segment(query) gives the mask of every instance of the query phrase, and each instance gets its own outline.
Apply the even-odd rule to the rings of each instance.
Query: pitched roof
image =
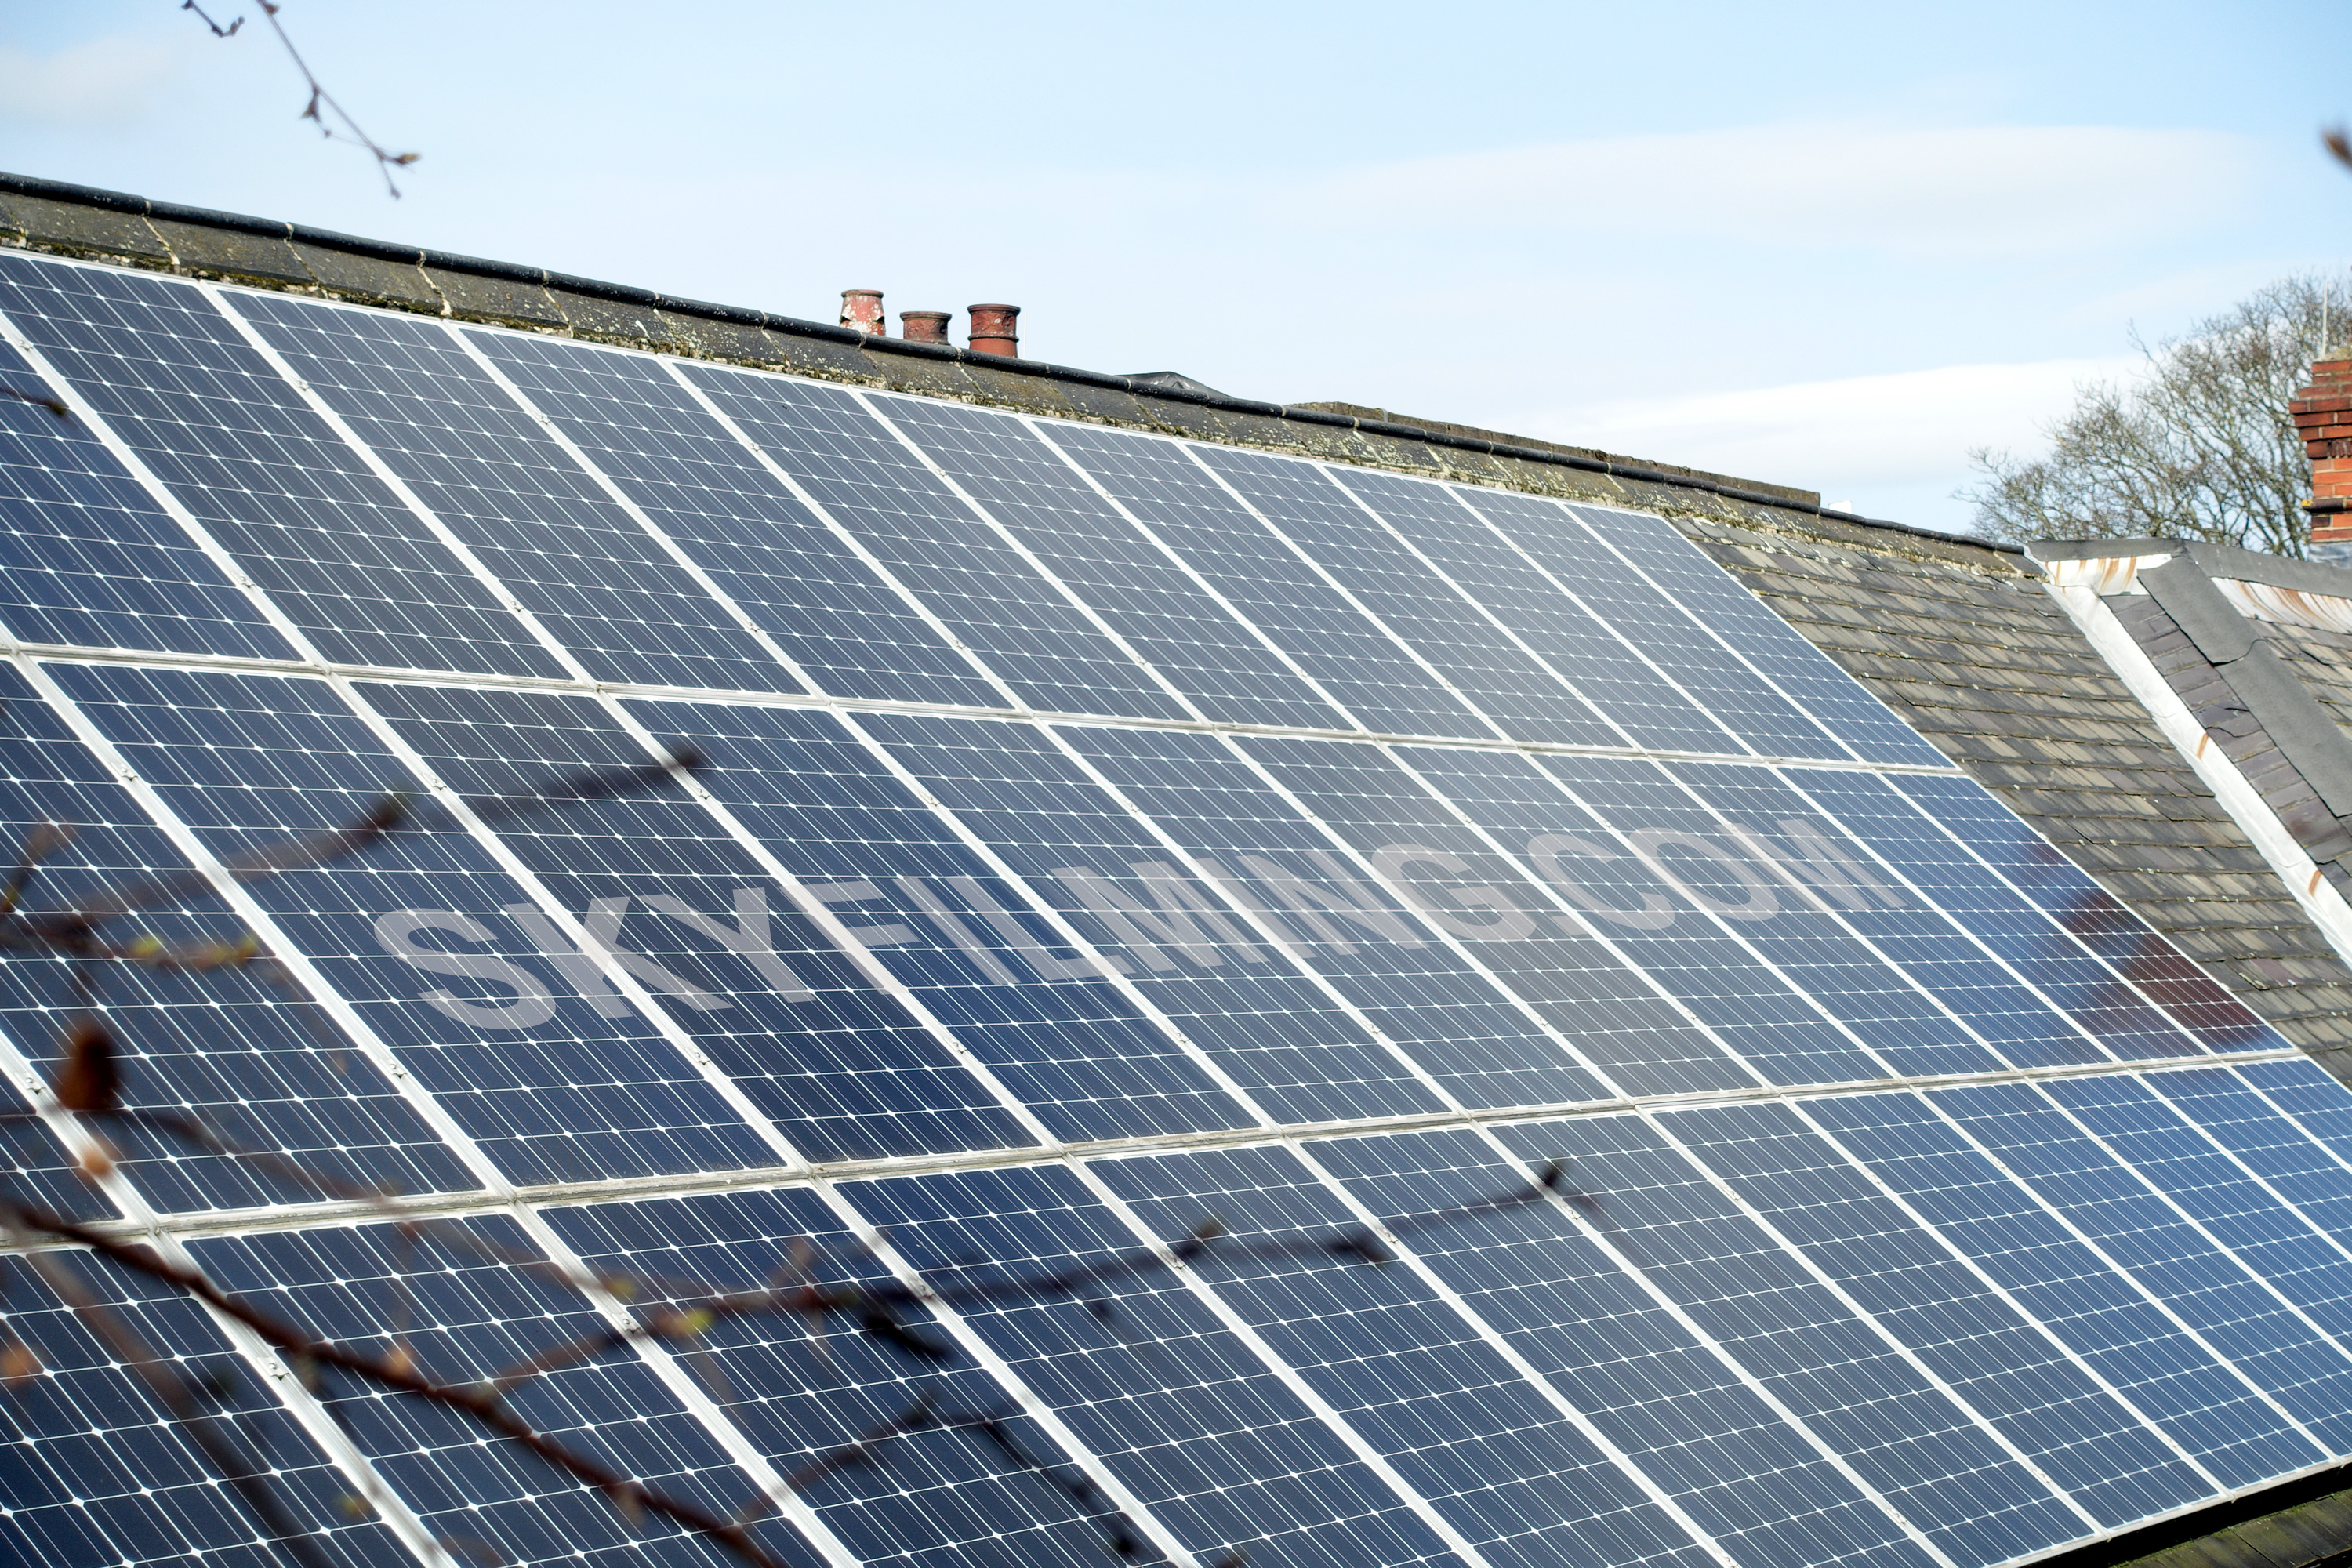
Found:
[[[0,174],[0,240],[30,249],[772,369],[816,378],[1650,511],[1664,518],[2123,902],[2336,1076],[2352,1081],[2352,919],[2341,918],[2352,882],[2352,747],[2331,720],[2352,700],[2352,574],[2156,540],[2021,552],[1823,509],[1811,492],[1343,405],[1280,405],[1226,396],[1171,373],[1122,377],[858,334],[826,324],[664,297],[650,291]],[[2116,938],[2099,904],[2078,909],[2086,941]],[[2164,983],[2166,952],[2120,958]]]

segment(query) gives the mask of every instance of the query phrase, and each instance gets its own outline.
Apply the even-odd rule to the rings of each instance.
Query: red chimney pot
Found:
[[[906,341],[947,345],[950,342],[948,329],[951,312],[929,310],[900,311],[903,337]]]
[[[975,353],[1012,356],[1018,355],[1017,321],[1021,307],[1004,304],[975,304],[968,307],[970,321],[969,348]]]
[[[868,289],[843,289],[840,325],[864,333],[887,335],[884,314],[882,290]]]

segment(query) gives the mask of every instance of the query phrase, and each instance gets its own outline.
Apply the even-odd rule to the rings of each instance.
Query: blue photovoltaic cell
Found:
[[[1689,1150],[2003,1436],[2108,1528],[2166,1511],[2203,1494],[2207,1485],[2170,1447],[2028,1320],[1953,1258],[1947,1247],[1911,1220],[1866,1175],[1819,1137],[1785,1104],[1675,1110],[1664,1121]],[[2060,1540],[2080,1528],[2066,1520]]]
[[[24,1259],[0,1258],[0,1289],[10,1342],[30,1350],[41,1371],[12,1379],[0,1415],[0,1559],[29,1568],[91,1568],[92,1564],[137,1563],[143,1568],[279,1568],[291,1563],[187,1427]],[[340,1568],[408,1568],[415,1560],[384,1525],[344,1506],[353,1488],[317,1450],[261,1378],[232,1350],[202,1306],[177,1290],[71,1251],[48,1253],[48,1262],[110,1318],[164,1358],[169,1375],[205,1383],[213,1392],[204,1436],[230,1449],[264,1482],[286,1516],[305,1530],[318,1560]]]
[[[1982,943],[2116,1058],[2132,1060],[2201,1054],[2194,1042],[2084,944],[2078,932],[2028,899],[2011,880],[1977,858],[1985,847],[1977,836],[1946,831],[1951,819],[1931,805],[1925,813],[1885,778],[1857,772],[1791,771],[1789,776],[1905,879]],[[2034,853],[2057,856],[2044,841],[2033,837]]]
[[[2207,1468],[2225,1489],[2314,1463],[2320,1451],[2254,1389],[2221,1364],[2220,1358],[2009,1178],[1931,1108],[1908,1094],[1826,1098],[1808,1102],[1809,1113],[2090,1365],[2099,1375]]]
[[[888,772],[854,731],[836,718],[770,710],[651,708],[712,755],[708,784],[792,871],[813,886],[891,969],[1058,1136],[1088,1141],[1233,1124],[1243,1113],[1087,960],[1039,920],[1020,894]]]
[[[471,359],[445,328],[413,319],[254,295],[238,302],[260,332],[593,679],[679,686],[798,691],[800,684]]]
[[[1178,444],[1092,426],[1055,422],[1041,426],[1042,437],[1104,488],[1158,548],[1174,554],[1177,543],[1189,542],[1189,550],[1176,559],[1186,582],[1198,571],[1203,592],[1232,605],[1251,641],[1280,653],[1263,664],[1248,663],[1249,721],[1319,729],[1352,730],[1360,727],[1330,700],[1323,682],[1346,674],[1334,649],[1318,658],[1307,649],[1330,647],[1327,639],[1284,635],[1302,616],[1311,617],[1350,647],[1373,648],[1382,659],[1400,660],[1404,655],[1322,586],[1319,598],[1306,584],[1311,570],[1278,544]],[[1218,704],[1205,670],[1183,677],[1196,703]],[[1235,552],[1260,552],[1279,575],[1237,572]],[[1269,592],[1283,596],[1280,605],[1265,599]]]
[[[1047,1475],[1013,1468],[978,1431],[916,1428],[876,1447],[868,1463],[823,1465],[906,1415],[919,1397],[931,1399],[941,1415],[1005,1415],[1007,1434],[1037,1464],[1067,1467],[1071,1460],[968,1355],[934,1360],[890,1349],[856,1331],[833,1331],[821,1342],[798,1313],[723,1317],[699,1339],[694,1358],[706,1393],[780,1473],[815,1472],[800,1495],[859,1561],[1017,1568],[1093,1568],[1108,1556],[1102,1526],[1086,1518]],[[635,1298],[640,1314],[716,1291],[761,1291],[814,1253],[826,1260],[814,1271],[827,1283],[887,1280],[887,1275],[811,1192],[793,1190],[746,1192],[546,1210],[547,1223],[589,1268],[648,1282]],[[914,1332],[936,1346],[952,1344],[938,1323],[917,1323]]]
[[[1732,744],[1726,731],[1574,597],[1575,584],[1561,582],[1531,562],[1487,521],[1488,515],[1520,517],[1532,526],[1567,526],[1558,502],[1501,491],[1441,486],[1376,473],[1333,471],[1342,483],[1365,500],[1419,552],[1571,685],[1605,722],[1592,734],[1596,743],[1644,745],[1684,750],[1721,751]],[[1501,719],[1509,708],[1490,704],[1486,710]],[[1505,728],[1519,734],[1517,725],[1505,718]]]
[[[2179,1114],[2217,1141],[2281,1197],[2333,1237],[2352,1237],[2352,1170],[2323,1142],[2255,1089],[2245,1075],[2219,1068],[2196,1068],[2152,1074],[2140,1081],[2168,1100]],[[2352,1096],[2323,1072],[2288,1093],[2305,1101],[2335,1100],[2336,1116],[2352,1114]],[[2307,1063],[2261,1063],[2259,1070],[2294,1069]]]
[[[1319,694],[1310,704],[1294,701],[1267,710],[1270,721],[1309,728],[1374,729],[1396,732],[1487,733],[1393,638],[1373,625],[1200,465],[1189,446],[1089,426],[1055,425],[1050,436],[1286,656]]]
[[[1227,740],[1192,734],[1070,727],[1065,733],[1133,803],[1258,910],[1285,942],[1454,1098],[1470,1106],[1540,1105],[1603,1097],[1608,1091],[1387,890],[1334,853],[1339,847],[1251,769]],[[1558,942],[1556,989],[1607,992],[1604,982],[1573,973],[1579,956],[1606,971],[1606,960]],[[1393,1111],[1437,1102],[1397,1086],[1382,1098]],[[1366,1077],[1379,1078],[1379,1052],[1365,1052]],[[1643,1019],[1638,1005],[1616,1016],[1629,1029]],[[1635,990],[1639,982],[1621,974],[1607,977]],[[1596,1040],[1616,1037],[1595,1027]]]
[[[1953,776],[1896,775],[1889,780],[1950,832],[1959,836],[2038,907],[2158,1004],[2209,1050],[2289,1049],[2287,1041],[2200,970],[2174,945],[2068,860],[2032,828],[1973,780]]]
[[[1144,997],[1276,1118],[1306,1121],[1360,1113],[1367,1058],[1382,1079],[1395,1071],[1367,1050],[1363,1029],[1249,932],[1214,890],[1168,858],[1169,851],[1034,729],[1024,726],[876,714],[859,721],[1039,894],[1127,973]],[[1187,1057],[1171,1054],[1156,1066],[1166,1095],[1196,1094],[1202,1126],[1245,1126],[1255,1120]]]
[[[756,442],[1024,701],[1039,710],[1165,718],[1185,718],[1182,708],[1049,583],[854,397],[842,389],[690,365],[684,373]]]
[[[1834,1563],[1927,1563],[1927,1555],[1695,1334],[1641,1287],[1621,1256],[1590,1238],[1552,1204],[1530,1204],[1411,1234],[1405,1244],[1438,1278],[1737,1561],[1788,1568]],[[1489,1199],[1528,1175],[1475,1133],[1445,1131],[1317,1142],[1314,1157],[1377,1213],[1418,1213]]]
[[[1685,693],[1754,751],[1760,754],[1844,760],[1850,752],[1797,710],[1788,698],[1739,660],[1685,609],[1563,509],[1509,506],[1494,508],[1491,520],[1543,569],[1570,585],[1588,609],[1655,665],[1667,681]],[[1719,741],[1702,749],[1727,750]]]
[[[2343,1245],[2306,1215],[2283,1204],[2225,1148],[2204,1136],[2180,1109],[2137,1079],[2103,1077],[2051,1083],[2046,1091],[2116,1155],[2158,1189],[2237,1261],[2306,1317],[2311,1324],[2342,1346],[2352,1339],[2352,1274]]]
[[[1338,723],[1337,715],[1316,711],[1312,693],[1276,652],[1181,571],[1027,426],[1007,416],[914,399],[892,399],[885,406],[895,421],[1040,560],[1046,570],[1087,604],[1143,659],[1186,696],[1202,717],[1227,721]]]
[[[965,1309],[968,1325],[1169,1530],[1208,1563],[1239,1549],[1247,1562],[1292,1568],[1359,1568],[1460,1563],[1429,1525],[1180,1280],[1160,1272],[1111,1279],[1099,1288],[1100,1312],[1055,1292]],[[895,1249],[940,1287],[976,1286],[1134,1257],[1142,1242],[1069,1171],[1046,1166],[843,1185],[842,1194],[870,1223],[888,1226]]]
[[[2080,1131],[2032,1085],[1994,1085],[1936,1092],[1930,1099],[1961,1122],[2011,1169],[2176,1312],[2335,1453],[2352,1451],[2352,1355],[2297,1318],[2293,1310],[2151,1191],[2133,1171]]]
[[[330,1179],[409,1193],[462,1191],[479,1185],[406,1102],[326,1016],[251,967],[197,974],[153,965],[111,964],[100,971],[100,1007],[121,1053],[125,1100],[142,1111],[189,1117],[244,1147],[288,1156]],[[0,842],[13,861],[43,822],[68,828],[73,836],[45,860],[27,903],[37,916],[184,870],[184,863],[163,834],[13,668],[0,670]],[[150,1205],[166,1210],[242,1207],[320,1200],[331,1193],[161,1130],[118,1122],[103,1129],[133,1186]],[[28,1059],[53,1076],[67,1025],[87,1005],[68,959],[17,953],[0,968],[0,1025]],[[128,945],[144,932],[175,944],[237,942],[246,924],[198,882],[188,898],[101,926],[100,939]],[[54,1179],[58,1155],[45,1133],[19,1127],[10,1141],[16,1156],[47,1173],[32,1177],[45,1202],[82,1213],[100,1201],[85,1182]]]
[[[340,1226],[195,1241],[193,1250],[213,1279],[268,1312],[369,1354],[405,1349],[421,1375],[449,1385],[472,1385],[608,1324],[578,1295],[547,1277],[541,1253],[513,1217],[494,1215],[447,1220],[431,1227]],[[635,1525],[607,1500],[509,1444],[483,1441],[480,1426],[454,1412],[320,1370],[320,1395],[358,1447],[438,1537],[474,1543],[470,1555],[513,1565],[602,1561],[713,1568],[740,1558],[649,1511]],[[757,1489],[625,1342],[505,1388],[500,1405],[541,1434],[660,1493],[728,1518],[759,1499]],[[771,1515],[748,1525],[759,1546],[792,1568],[814,1568],[819,1558],[793,1531]]]
[[[1948,760],[1759,599],[1662,519],[1612,509],[1577,505],[1576,513],[1700,623],[1713,631],[1778,690],[1864,760],[1926,766],[1946,766]]]
[[[554,677],[565,672],[476,575],[435,538],[193,285],[138,275],[45,265],[0,256],[0,309],[68,380],[68,401],[97,412],[328,659],[368,665]]]
[[[1438,577],[1423,553],[1399,536],[1398,524],[1457,527],[1474,523],[1445,486],[1377,474],[1349,474],[1293,464],[1298,488],[1260,485],[1262,509],[1280,509],[1283,530],[1382,622],[1424,658],[1449,686],[1514,738],[1567,743],[1622,744],[1622,735],[1551,668],[1486,616],[1464,591]]]
[[[1553,1205],[1507,1208],[1408,1236],[1409,1249],[1737,1561],[1788,1568],[1838,1564],[1925,1564],[1932,1560],[1692,1331],[1643,1289],[1622,1257],[1590,1237]],[[1376,1213],[1402,1215],[1488,1200],[1528,1173],[1473,1132],[1454,1131],[1316,1143],[1316,1157]],[[1571,1168],[1570,1185],[1593,1184],[1600,1172]]]
[[[1706,1552],[1451,1307],[1407,1271],[1326,1257],[1218,1260],[1213,1256],[1198,1265],[1202,1275],[1265,1342],[1492,1565],[1700,1564]],[[1289,1150],[1256,1148],[1097,1163],[1094,1169],[1161,1238],[1188,1235],[1206,1211],[1239,1237],[1347,1229],[1355,1222],[1348,1207]]]
[[[1058,1136],[1085,1140],[1190,1129],[1198,1123],[1200,1079],[1171,1057],[1166,1036],[1034,915],[1020,894],[895,778],[837,718],[766,709],[645,708],[711,759],[704,781],[798,878],[840,890],[838,911],[873,942],[876,954]],[[1411,1087],[1394,1060],[1366,1047],[1350,1062],[1334,1040],[1288,1060],[1286,1076],[1251,1082],[1300,1121],[1439,1108],[1436,1099]],[[1244,1065],[1264,1076],[1286,1057],[1271,1039]],[[1314,1099],[1284,1098],[1289,1084],[1302,1084]]]
[[[995,706],[1002,698],[955,649],[717,421],[654,359],[535,335],[469,331],[467,335],[760,626],[772,637],[820,690],[845,697]]]
[[[173,518],[167,515],[59,395],[10,346],[0,342],[0,392],[17,395],[0,399],[0,626],[9,637],[30,642],[281,658],[293,650]],[[45,405],[58,397],[62,413]]]
[[[1848,1462],[1858,1476],[1954,1558],[1979,1563],[2003,1561],[2084,1533],[2080,1521],[1964,1413],[1852,1313],[1648,1125],[1621,1115],[1500,1129],[1504,1142],[1526,1159],[1569,1156],[1583,1181],[1602,1190],[1604,1211],[1630,1257],[1712,1337]]]
[[[1971,1037],[1930,996],[1881,960],[1833,919],[1787,885],[1769,840],[1743,844],[1658,763],[1619,759],[1552,757],[1542,763],[1619,834],[1637,859],[1685,889],[1687,901],[1703,901],[1788,985],[1816,1003],[1899,1076],[1989,1071],[2009,1065]],[[1739,770],[1752,778],[1769,778],[1759,770]],[[1692,776],[1713,780],[1717,770],[1710,769]]]
[[[2105,1060],[2095,1043],[1982,948],[1950,917],[1933,907],[1778,774],[1765,769],[1730,764],[1682,763],[1665,770],[1705,800],[1755,847],[1750,863],[1761,873],[1769,860],[1783,885],[1778,896],[1783,907],[1819,901],[1929,990],[2008,1063],[2030,1067]],[[1814,783],[1849,776],[1807,773]]]
[[[1312,465],[1189,443],[1167,461],[1188,457],[1222,479],[1196,490],[1189,479],[1154,466],[1112,484],[1121,495],[1140,489],[1158,507],[1131,502],[1178,552],[1276,640],[1362,726],[1381,733],[1489,738],[1499,731],[1388,628],[1370,620],[1360,599],[1351,600],[1347,581],[1301,559],[1297,534],[1326,527],[1374,526],[1356,504]],[[1118,451],[1098,437],[1108,481]],[[1465,619],[1476,614],[1455,596],[1454,608]]]
[[[1906,775],[1890,778],[1916,805],[1990,864],[2032,903],[2154,1001],[2208,1050],[2285,1049],[2287,1042],[2195,965],[2168,941],[2123,905],[1972,779],[1945,776]]]
[[[254,896],[458,1122],[514,1180],[530,1184],[772,1164],[777,1160],[675,1048],[637,1016],[604,1013],[545,961],[510,912],[530,901],[478,842],[456,828],[403,827],[354,860],[296,869],[255,884]],[[63,666],[54,675],[86,713],[217,857],[348,824],[391,791],[414,789],[416,783],[325,685],[304,679]]]
[[[630,973],[807,1159],[836,1160],[1030,1144],[1033,1141],[897,999],[877,990],[816,928],[719,819],[672,783],[497,826],[501,837],[566,912],[588,918],[606,951],[626,954]],[[371,685],[364,693],[446,785],[471,799],[509,795],[589,772],[641,765],[646,752],[594,700],[556,695]],[[635,1012],[615,989],[589,979],[599,1011],[619,1017]],[[577,951],[554,927],[533,921],[533,932],[551,952]]]
[[[1401,753],[1433,784],[1418,784],[1390,757],[1360,746],[1252,739],[1243,748],[1412,900],[1424,921],[1463,942],[1469,958],[1526,1003],[1604,1074],[1615,1092],[1664,1092],[1753,1084],[1755,1078],[1734,1063],[1653,987],[1571,921],[1551,912],[1547,900],[1430,792],[1433,786],[1462,805],[1484,826],[1483,797],[1522,795],[1531,776],[1527,760],[1504,753],[1413,749]],[[1527,842],[1512,836],[1513,821],[1501,825],[1507,849]]]
[[[1628,1037],[1602,1040],[1591,1048],[1614,1058],[1609,1070],[1637,1093],[1735,1088],[1763,1082],[1835,1082],[1882,1076],[1885,1069],[1822,1017],[1788,983],[1739,946],[1721,924],[1675,893],[1601,820],[1579,805],[1544,771],[1561,760],[1424,748],[1403,753],[1435,789],[1522,859],[1580,912],[1523,916],[1536,933],[1600,931],[1645,976],[1688,1012],[1677,1016],[1663,1000],[1651,1005],[1660,1032],[1644,1045]],[[1424,804],[1405,806],[1465,841],[1460,847],[1435,841],[1476,865],[1466,829],[1444,827],[1443,806],[1424,796]],[[1369,815],[1370,805],[1345,805],[1335,773],[1317,799],[1318,810]],[[1550,908],[1528,888],[1519,897],[1529,909]],[[1407,822],[1382,827],[1391,837],[1404,836]],[[1516,966],[1540,976],[1541,964]]]

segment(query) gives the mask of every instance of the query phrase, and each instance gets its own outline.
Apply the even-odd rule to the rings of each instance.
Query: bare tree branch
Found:
[[[416,163],[422,154],[415,152],[393,153],[369,136],[317,79],[278,18],[282,5],[277,0],[257,0],[265,18],[309,88],[309,97],[299,118],[315,122],[323,138],[362,147],[372,156],[384,179],[389,195],[397,199],[402,194],[393,177],[393,171]],[[245,20],[239,16],[224,29],[194,0],[184,0],[181,9],[194,13],[218,39],[235,37]]]

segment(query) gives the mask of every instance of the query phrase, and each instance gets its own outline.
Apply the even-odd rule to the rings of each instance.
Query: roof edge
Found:
[[[293,223],[155,201],[147,197],[0,171],[0,243],[151,269],[182,272],[526,330],[551,331],[838,380],[1177,433],[1242,446],[1314,446],[1326,459],[1548,491],[1509,472],[1514,465],[1588,474],[1612,483],[1580,499],[1658,508],[1676,498],[1713,498],[1737,521],[1740,507],[1790,512],[1969,549],[2019,554],[2016,546],[1824,508],[1806,491],[1770,492],[1725,479],[1304,405],[1285,405],[1131,376],[857,332],[834,324],[669,296],[641,288],[337,233]],[[1257,419],[1365,440],[1261,439],[1246,426]],[[1417,462],[1400,445],[1487,458],[1465,471],[1435,457]],[[785,340],[807,352],[746,353],[745,332]],[[1049,385],[1056,395],[1014,395],[1006,378]],[[1104,394],[1155,414],[1149,419],[1102,406]],[[898,374],[859,360],[891,361]]]
[[[2095,1541],[2032,1560],[2032,1568],[2112,1568],[2145,1561],[2150,1568],[2316,1568],[2352,1553],[2352,1466],[2336,1461],[2292,1479],[2182,1511]]]
[[[2153,537],[2074,541],[2032,541],[2023,548],[2026,557],[2036,563],[2059,561],[2116,559],[2159,554],[2186,555],[2209,577],[2234,580],[2335,597],[2352,598],[2352,569],[2201,541]]]

